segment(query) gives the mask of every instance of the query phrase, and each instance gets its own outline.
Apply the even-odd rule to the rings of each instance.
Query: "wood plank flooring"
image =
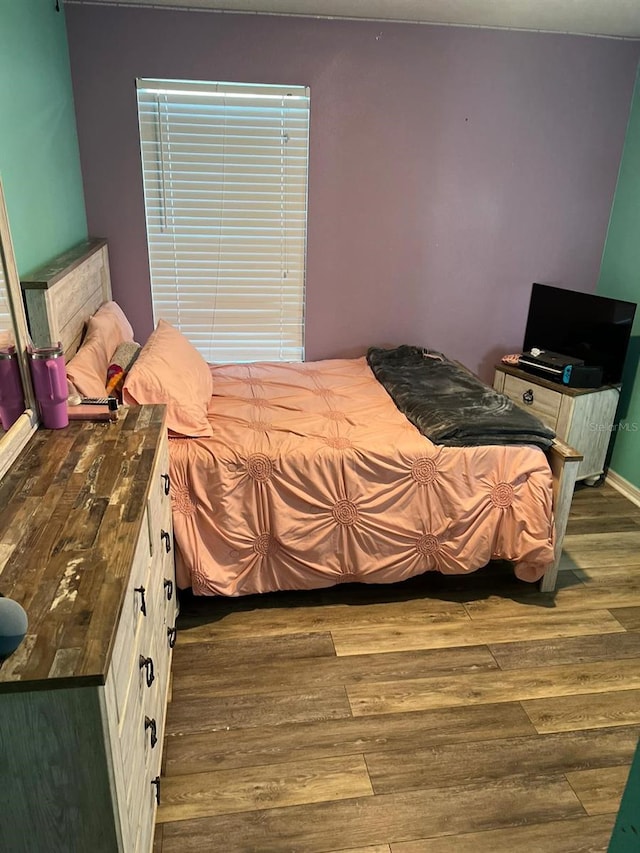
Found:
[[[317,592],[277,594],[230,600],[183,597],[163,758],[162,803],[158,811],[154,853],[490,853],[595,853],[606,850],[640,731],[640,509],[608,486],[576,489],[557,592],[550,595],[515,579],[509,566],[499,564],[462,578],[429,575],[389,587],[345,586]]]

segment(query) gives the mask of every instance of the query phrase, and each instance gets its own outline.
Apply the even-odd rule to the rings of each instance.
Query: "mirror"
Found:
[[[19,281],[9,226],[2,184],[0,180],[0,346],[15,342],[26,409],[6,432],[0,426],[0,480],[31,437],[37,426],[37,411],[26,356],[28,334]]]

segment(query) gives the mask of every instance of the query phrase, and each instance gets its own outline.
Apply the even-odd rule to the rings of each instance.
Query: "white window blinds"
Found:
[[[307,204],[309,90],[303,87],[138,79],[137,92],[154,319],[163,319],[180,329],[209,362],[303,360],[304,296]]]

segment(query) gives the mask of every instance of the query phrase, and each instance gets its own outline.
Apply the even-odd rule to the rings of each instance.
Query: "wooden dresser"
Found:
[[[22,603],[29,617],[28,637],[0,667],[0,787],[2,802],[0,849],[17,853],[130,853],[152,849],[172,648],[175,640],[176,598],[164,405],[126,409],[116,423],[76,422],[59,431],[39,430],[0,484],[0,592]]]
[[[605,469],[607,452],[614,428],[614,421],[620,394],[620,386],[609,386],[593,389],[574,388],[554,383],[510,365],[498,364],[495,370],[493,387],[510,398],[515,404],[531,412],[556,432],[559,439],[582,454],[583,458],[578,468],[576,479],[592,484],[596,482]]]

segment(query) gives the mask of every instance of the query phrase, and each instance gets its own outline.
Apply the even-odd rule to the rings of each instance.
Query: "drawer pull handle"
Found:
[[[173,596],[173,580],[169,579],[164,579],[164,587],[167,601],[171,601]]]
[[[161,477],[163,479],[164,483],[164,493],[165,495],[169,495],[170,489],[170,478],[169,474],[162,474]]]
[[[169,553],[171,550],[171,537],[170,533],[164,530],[161,530],[161,540],[164,540],[166,552]]]
[[[151,786],[155,786],[155,797],[157,805],[160,805],[160,787],[161,783],[160,776],[156,776],[151,782]]]
[[[151,687],[155,677],[154,672],[154,667],[152,658],[141,655],[139,657],[139,669],[145,669],[146,681],[147,687]]]
[[[144,724],[145,732],[149,729],[151,730],[150,741],[151,748],[155,747],[157,743],[157,731],[156,720],[147,716],[145,716]]]
[[[532,405],[534,401],[534,394],[532,389],[528,389],[522,394],[522,398],[523,402],[527,405]]]
[[[177,636],[177,627],[167,628],[168,643],[170,648],[172,649],[174,648]]]
[[[134,589],[134,591],[140,594],[141,599],[140,606],[140,610],[143,616],[147,615],[145,595],[146,591],[144,585]]]

